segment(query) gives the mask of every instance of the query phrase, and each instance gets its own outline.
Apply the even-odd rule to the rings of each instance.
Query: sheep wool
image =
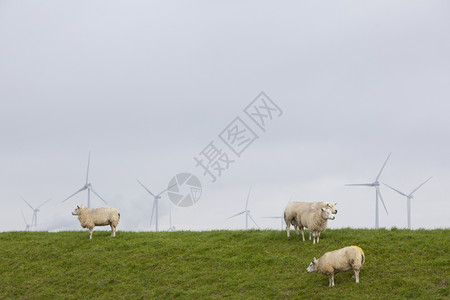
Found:
[[[115,237],[116,233],[116,229],[120,219],[120,214],[116,208],[112,207],[87,208],[82,205],[76,208],[71,214],[78,216],[79,221],[82,227],[90,229],[90,239],[92,239],[92,233],[95,226],[111,226],[111,236]]]
[[[304,236],[304,227],[308,228],[313,237],[313,244],[315,244],[317,239],[317,244],[319,241],[320,235],[327,227],[327,223],[329,219],[334,220],[335,218],[331,211],[331,209],[327,208],[322,208],[318,209],[316,208],[312,208],[302,214],[300,223],[299,221],[297,225],[301,228],[302,232],[303,241],[305,241]]]
[[[287,237],[290,237],[290,226],[293,225],[298,236],[299,234],[299,228],[298,223],[300,220],[303,213],[308,210],[312,208],[330,208],[333,214],[337,214],[337,210],[336,207],[337,203],[329,202],[303,202],[298,201],[294,202],[290,202],[286,207],[284,213],[284,218],[286,226]],[[310,231],[309,239],[311,240],[311,233]],[[304,242],[304,236],[303,239]]]
[[[355,274],[353,275],[356,279],[356,283],[359,283],[359,274],[362,267],[365,261],[365,256],[363,251],[360,247],[356,246],[348,246],[340,249],[325,253],[323,256],[318,259],[314,258],[308,267],[306,271],[309,273],[316,272],[329,276],[329,286],[332,287],[334,286],[334,276],[336,273],[350,271],[348,270],[353,270]]]

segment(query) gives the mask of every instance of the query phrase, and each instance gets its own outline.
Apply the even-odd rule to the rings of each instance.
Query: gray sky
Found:
[[[374,226],[375,190],[364,187],[345,187],[345,183],[362,183],[374,181],[387,155],[392,154],[381,177],[382,181],[408,193],[430,176],[435,176],[416,193],[412,203],[412,228],[449,227],[450,140],[450,84],[450,4],[445,1],[321,1],[126,1],[0,1],[0,182],[0,231],[21,230],[25,227],[20,211],[31,221],[32,210],[20,199],[21,195],[34,206],[53,199],[43,206],[38,218],[41,230],[80,230],[78,220],[70,214],[77,204],[86,204],[86,191],[65,202],[61,201],[84,185],[88,154],[91,150],[90,181],[97,192],[122,213],[119,230],[148,230],[152,201],[135,179],[139,179],[155,193],[167,188],[169,180],[178,173],[189,172],[199,177],[203,186],[202,196],[196,204],[188,208],[172,207],[172,223],[179,229],[239,229],[245,226],[245,217],[226,218],[244,209],[248,190],[252,184],[249,208],[259,227],[280,229],[280,221],[262,217],[281,215],[288,200],[339,202],[337,219],[328,223],[330,228]],[[213,140],[236,161],[213,184],[195,164],[194,159]],[[239,115],[260,137],[237,158],[221,143],[218,135]],[[244,115],[244,109],[263,90],[284,112],[272,120],[263,133]],[[406,199],[382,185],[382,191],[389,215],[380,207],[380,227],[406,227]],[[168,229],[169,202],[166,194],[160,202],[160,229]],[[92,196],[92,206],[102,206],[103,202]]]

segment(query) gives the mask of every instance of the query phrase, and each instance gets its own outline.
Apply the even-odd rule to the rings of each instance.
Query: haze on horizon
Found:
[[[155,193],[165,190],[174,176],[184,172],[193,173],[202,183],[202,194],[197,203],[188,207],[172,206],[172,225],[181,230],[244,229],[245,217],[227,218],[243,210],[250,186],[249,210],[260,228],[280,229],[280,220],[263,218],[281,215],[288,201],[338,201],[338,214],[328,227],[374,228],[375,214],[375,189],[367,187],[349,187],[344,184],[373,182],[388,155],[392,154],[379,180],[407,193],[430,177],[434,177],[414,194],[411,204],[412,228],[448,228],[450,165],[450,84],[450,33],[449,4],[445,1],[368,1],[364,2],[328,1],[319,3],[303,1],[187,2],[180,1],[78,2],[40,1],[0,1],[0,102],[0,183],[0,231],[24,230],[21,210],[30,223],[33,212],[21,198],[36,206],[49,199],[38,214],[39,230],[82,230],[77,219],[70,214],[78,204],[88,205],[85,191],[62,203],[64,199],[85,185],[88,154],[91,153],[89,180],[97,193],[122,213],[118,230],[148,231],[153,202],[147,192],[137,183],[138,179]],[[380,227],[407,227],[405,198],[381,184],[381,190],[389,215],[380,204]],[[213,183],[194,160],[212,141],[234,161]],[[226,146],[219,136],[238,116],[258,137],[238,156]],[[245,114],[245,109],[263,91],[282,111],[261,129]],[[165,193],[159,203],[159,223],[161,231],[169,229],[169,199]],[[91,195],[91,206],[105,205],[96,196]]]

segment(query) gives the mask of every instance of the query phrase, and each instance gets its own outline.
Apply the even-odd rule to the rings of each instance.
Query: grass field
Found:
[[[414,298],[427,299],[449,299],[450,230],[393,230],[350,229],[328,230],[323,233],[319,244],[304,243],[295,234],[288,240],[284,231],[254,231],[162,232],[118,232],[116,238],[111,238],[107,231],[96,231],[91,242],[88,232],[12,232],[0,233],[0,299],[25,299],[35,298],[45,299],[56,298],[119,299],[151,298],[166,299],[176,298],[203,299],[207,298],[262,299],[302,298],[306,299],[367,298],[390,299]],[[365,251],[366,261],[360,276],[360,284],[355,283],[351,272],[336,274],[334,288],[328,288],[328,277],[317,273],[307,274],[305,270],[313,257],[349,245],[358,245]]]

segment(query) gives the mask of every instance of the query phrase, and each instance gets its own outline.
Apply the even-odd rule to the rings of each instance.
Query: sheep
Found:
[[[325,253],[323,256],[318,259],[314,258],[314,259],[310,264],[307,269],[307,273],[317,272],[325,275],[329,275],[329,287],[334,287],[334,274],[341,272],[345,272],[353,269],[355,274],[352,278],[356,278],[356,283],[359,283],[359,276],[360,270],[363,266],[365,260],[365,256],[363,251],[360,247],[356,246],[348,246],[340,249]]]
[[[321,231],[322,233],[327,227],[327,223],[329,219],[334,220],[335,218],[330,208],[312,208],[302,213],[301,217],[299,222],[297,218],[297,223],[299,227],[302,231],[302,235],[303,241],[305,241],[304,234],[304,227],[308,228],[313,237],[313,244],[316,244],[316,238],[317,236],[317,244],[319,241]]]
[[[298,230],[298,220],[300,220],[303,212],[312,208],[330,208],[333,214],[337,214],[337,210],[335,207],[338,203],[328,202],[291,202],[286,206],[284,213],[284,220],[285,218],[287,236],[289,239],[290,235],[290,225],[293,225],[298,236],[299,233]],[[311,233],[310,231],[309,239],[311,240]]]
[[[114,207],[87,208],[82,205],[76,208],[72,213],[72,215],[78,216],[81,226],[90,230],[90,239],[92,239],[92,233],[95,226],[104,226],[111,225],[111,236],[115,237],[116,233],[116,229],[120,219],[120,214],[116,208]]]

